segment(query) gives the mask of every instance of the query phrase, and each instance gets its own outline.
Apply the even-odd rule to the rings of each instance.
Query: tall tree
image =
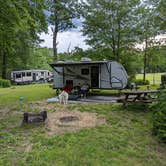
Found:
[[[78,0],[47,0],[48,8],[48,9],[50,13],[49,21],[52,26],[53,36],[53,43],[54,61],[57,61],[57,44],[58,46],[57,40],[57,36],[59,32],[62,32],[70,29],[71,28],[75,27],[74,24],[73,19],[77,17],[78,16],[76,10],[78,4]]]
[[[121,53],[124,48],[127,48],[132,46],[134,41],[135,41],[135,31],[137,23],[137,18],[136,14],[138,11],[140,5],[140,1],[138,0],[115,0],[117,1],[112,0],[108,1],[109,0],[87,0],[87,1],[84,5],[84,14],[85,20],[83,24],[83,33],[88,36],[87,43],[95,48],[103,46],[102,47],[110,48],[111,52],[110,53],[114,55],[114,58],[118,61],[122,60],[121,59]]]
[[[153,7],[155,14],[154,16],[155,24],[160,27],[160,33],[166,33],[166,16],[165,18],[166,14],[166,9],[165,11],[166,5],[166,1],[164,0],[146,0],[145,3],[146,1],[147,5]]]
[[[44,7],[44,0],[23,0],[25,1],[19,0],[8,0],[4,1],[0,0],[1,5],[0,6],[1,13],[0,14],[0,48],[1,50],[0,55],[0,59],[2,66],[2,78],[6,78],[7,76],[7,68],[10,60],[17,59],[19,55],[21,59],[25,57],[21,56],[26,52],[27,48],[38,41],[39,41],[39,37],[38,36],[41,31],[46,31],[47,27],[47,26],[43,9]]]
[[[153,58],[150,50],[151,50],[156,47],[153,47],[157,45],[160,43],[156,41],[155,38],[157,34],[160,34],[160,30],[161,30],[160,26],[155,22],[155,18],[157,14],[156,10],[158,6],[158,3],[154,3],[155,0],[150,1],[146,0],[142,5],[142,9],[140,14],[139,15],[139,19],[138,26],[139,24],[137,31],[138,32],[137,36],[139,39],[141,43],[142,41],[143,47],[143,58],[144,56],[143,65],[144,63],[143,72],[143,81],[147,80],[146,79],[146,73],[148,69],[148,62],[150,60],[149,57]]]

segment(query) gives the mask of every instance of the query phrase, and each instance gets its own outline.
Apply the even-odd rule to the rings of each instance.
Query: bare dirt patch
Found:
[[[33,102],[26,104],[20,110],[19,106],[7,107],[0,109],[1,120],[1,118],[5,118],[15,116],[19,116],[18,120],[16,125],[19,126],[18,125],[22,124],[23,113],[26,112],[36,112],[47,111],[47,119],[44,123],[42,127],[44,130],[46,134],[46,136],[53,136],[60,135],[65,133],[76,132],[84,128],[93,128],[93,127],[101,125],[106,124],[105,116],[101,115],[99,115],[96,113],[85,112],[81,112],[75,109],[71,110],[67,110],[67,106],[63,106],[59,104],[51,103],[47,103],[40,101],[38,102]],[[31,149],[31,146],[25,146],[27,147],[26,151],[30,151],[28,150]]]
[[[50,136],[62,134],[68,132],[75,132],[81,129],[86,128],[91,128],[99,125],[106,124],[106,121],[104,117],[103,116],[99,116],[95,113],[81,112],[77,110],[73,110],[73,111],[63,109],[52,113],[48,113],[48,118],[46,121],[46,125],[45,127],[47,131],[47,136]],[[66,121],[62,121],[62,119],[69,119]]]
[[[0,119],[2,119],[7,115],[10,113],[10,109],[8,107],[4,107],[6,108],[0,109]]]

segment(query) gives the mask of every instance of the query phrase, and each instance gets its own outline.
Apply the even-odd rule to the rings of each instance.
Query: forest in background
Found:
[[[111,60],[115,60],[123,64],[129,75],[133,77],[137,73],[144,73],[145,76],[147,72],[162,72],[166,71],[166,57],[165,53],[166,45],[166,39],[156,41],[155,39],[156,35],[165,34],[165,12],[166,2],[163,0],[148,0],[144,1],[136,0],[119,0],[115,1],[99,0],[76,1],[72,0],[63,0],[59,2],[51,0],[5,0],[7,1],[0,0],[1,5],[0,22],[0,77],[4,78],[8,78],[10,71],[14,70],[33,69],[47,69],[51,70],[49,64],[58,60],[79,60],[83,57],[88,57],[94,60],[101,60],[106,59]],[[83,50],[82,48],[76,47],[71,51],[64,53],[58,53],[57,34],[77,27],[76,26],[73,21],[75,19],[84,20],[81,22],[83,35],[87,36],[86,43],[92,47],[88,50]],[[40,48],[41,39],[39,38],[40,32],[47,32],[48,26],[52,24],[53,38],[53,48]],[[144,43],[144,49],[140,50],[134,46],[138,43]]]

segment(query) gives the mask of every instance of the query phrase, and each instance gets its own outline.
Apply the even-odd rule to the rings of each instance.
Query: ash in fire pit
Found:
[[[70,122],[75,121],[80,119],[76,116],[65,116],[60,118],[60,122],[67,122],[65,123]]]

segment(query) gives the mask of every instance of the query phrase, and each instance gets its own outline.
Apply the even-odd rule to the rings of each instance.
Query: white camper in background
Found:
[[[28,84],[34,82],[48,82],[51,77],[52,73],[50,71],[46,70],[22,70],[20,71],[11,71],[11,81],[17,84]]]
[[[51,64],[51,65],[54,70],[54,81],[53,88],[56,89],[62,88],[67,84],[69,83],[73,85],[73,87],[85,84],[89,85],[91,89],[123,89],[127,86],[128,78],[126,71],[122,65],[115,61],[92,61],[87,58],[83,58],[80,62],[68,61],[62,61]]]

